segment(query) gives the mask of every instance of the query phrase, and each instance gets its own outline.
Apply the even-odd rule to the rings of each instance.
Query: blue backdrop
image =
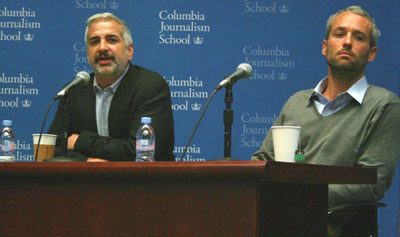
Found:
[[[12,119],[17,137],[17,161],[33,161],[31,134],[39,131],[45,111],[52,97],[81,70],[92,71],[87,63],[84,39],[85,20],[97,12],[112,12],[126,21],[131,28],[135,53],[132,62],[156,71],[164,76],[171,89],[175,122],[176,141],[175,154],[180,157],[201,110],[216,85],[226,76],[235,70],[238,64],[245,62],[253,66],[253,74],[250,79],[239,81],[233,88],[234,123],[232,133],[232,156],[247,161],[251,154],[258,149],[269,128],[279,114],[281,107],[291,94],[299,90],[314,87],[327,73],[326,62],[321,53],[322,41],[324,36],[326,19],[336,11],[350,5],[360,5],[373,15],[380,30],[379,50],[376,60],[367,67],[366,75],[370,82],[400,94],[400,52],[399,48],[400,36],[400,4],[399,0],[377,1],[354,1],[342,0],[330,1],[310,0],[306,2],[297,0],[208,0],[198,1],[176,0],[66,0],[60,1],[46,0],[0,0],[0,119]],[[184,158],[185,161],[203,161],[223,156],[223,144],[224,136],[223,115],[225,90],[220,90],[213,99]],[[384,200],[389,206],[380,210],[380,236],[398,236],[399,178],[398,173]],[[46,131],[53,118],[56,106],[53,106],[46,124]]]

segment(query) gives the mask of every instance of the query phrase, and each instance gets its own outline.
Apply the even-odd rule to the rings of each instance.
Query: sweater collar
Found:
[[[348,94],[355,100],[360,104],[362,104],[363,99],[369,86],[369,85],[365,76],[364,76],[354,84],[346,91],[340,94],[346,93]],[[326,89],[327,85],[327,77],[326,77],[320,81],[311,93],[307,100],[307,103],[310,104],[314,100],[315,96],[319,95],[322,96],[322,92]]]

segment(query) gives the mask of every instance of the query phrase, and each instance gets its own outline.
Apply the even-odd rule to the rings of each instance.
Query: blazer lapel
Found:
[[[134,66],[130,64],[130,67],[125,75],[122,79],[120,84],[112,100],[110,107],[108,118],[109,131],[109,135],[113,137],[117,137],[120,133],[121,129],[125,129],[126,126],[129,122],[129,113],[130,109],[128,107],[130,103],[131,97],[132,99],[131,93],[133,93],[133,88],[132,84],[134,83],[135,77],[135,70]]]

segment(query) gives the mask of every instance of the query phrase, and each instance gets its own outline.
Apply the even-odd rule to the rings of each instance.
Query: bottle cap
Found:
[[[152,117],[142,117],[141,119],[141,123],[143,123],[150,124],[152,119],[150,118]]]
[[[12,126],[12,120],[3,120],[2,125],[5,126]]]
[[[304,151],[300,150],[296,150],[295,155],[295,161],[297,162],[301,162],[305,161],[305,156]]]

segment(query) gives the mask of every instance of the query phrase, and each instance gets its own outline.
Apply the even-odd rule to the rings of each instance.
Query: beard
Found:
[[[351,54],[354,59],[354,61],[349,61],[341,59],[337,59],[335,54],[332,51],[332,55],[330,55],[329,48],[327,48],[327,54],[326,59],[327,63],[333,74],[340,75],[350,75],[348,74],[356,75],[360,75],[364,70],[366,66],[369,52],[365,55],[360,55],[360,57],[357,57],[354,53],[347,51]],[[339,51],[338,54],[342,52],[344,51]]]
[[[97,77],[113,77],[121,75],[125,69],[128,63],[128,54],[123,55],[120,59],[116,59],[115,56],[111,55],[107,52],[105,52],[100,54],[94,58],[94,61],[90,62],[90,64]],[[111,60],[112,62],[108,65],[100,65],[99,62],[99,58],[102,57],[106,57],[106,58]]]

